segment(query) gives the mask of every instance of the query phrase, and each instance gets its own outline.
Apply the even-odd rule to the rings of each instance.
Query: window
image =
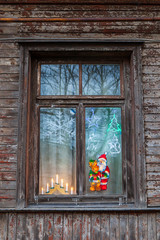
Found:
[[[121,112],[124,105],[124,101],[118,104],[113,102],[112,106],[105,104],[100,100],[96,103],[96,96],[106,97],[113,96],[113,100],[123,95],[121,92],[123,79],[120,79],[120,68],[121,62],[107,64],[103,59],[101,64],[96,64],[93,59],[91,64],[87,64],[87,60],[75,59],[75,62],[79,60],[81,63],[77,64],[65,63],[65,59],[59,64],[48,63],[48,64],[39,63],[40,75],[40,93],[41,99],[40,116],[40,143],[39,150],[40,154],[39,161],[39,193],[52,195],[77,195],[83,187],[83,195],[105,196],[113,194],[118,194],[122,195],[122,147]],[[104,169],[100,172],[100,161],[99,157],[103,155],[104,161],[104,166],[101,164]],[[61,100],[62,108],[59,104],[55,104],[56,99],[51,98],[58,95]],[[45,107],[45,98],[42,97],[47,96],[51,107]],[[84,156],[84,162],[81,163],[82,159],[78,155],[79,148]],[[71,95],[76,95],[77,99],[76,105],[70,98]],[[85,103],[80,97],[92,96],[92,102],[86,98]],[[79,179],[78,175],[82,175],[83,181]],[[85,122],[82,130],[81,126],[81,122]],[[111,177],[109,180],[109,171],[111,171]],[[80,136],[82,136],[83,141],[80,141]],[[79,115],[80,108],[83,109]],[[64,98],[68,95],[68,99]]]
[[[139,203],[140,191],[144,191],[137,188],[136,171],[142,160],[138,163],[137,158],[142,159],[142,153],[137,155],[137,149],[142,148],[142,142],[138,148],[135,141],[139,142],[135,128],[137,117],[135,107],[135,88],[136,72],[132,62],[138,59],[133,54],[138,48],[134,46],[122,51],[120,51],[121,47],[111,46],[107,46],[104,44],[90,44],[88,48],[86,44],[66,44],[66,46],[62,44],[54,44],[46,49],[44,46],[39,46],[38,51],[35,46],[23,46],[22,49],[27,49],[24,57],[29,64],[23,68],[30,70],[27,73],[27,89],[23,90],[23,99],[27,99],[25,111],[27,116],[26,127],[23,126],[26,132],[25,152],[23,160],[26,166],[25,179],[25,193],[24,206],[36,206],[43,206],[48,205],[55,206],[86,207],[90,208],[96,205],[100,207],[128,205]]]

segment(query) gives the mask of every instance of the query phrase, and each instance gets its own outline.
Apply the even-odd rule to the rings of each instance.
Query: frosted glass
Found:
[[[46,65],[41,65],[41,95],[78,95],[79,93],[79,65],[73,64],[48,64]]]
[[[105,195],[114,194],[122,194],[122,141],[121,118],[121,108],[116,108],[106,107],[100,108],[86,108],[85,115],[85,142],[86,150],[85,148],[86,156],[86,190],[87,194],[93,194],[97,195],[101,194]],[[100,156],[106,152],[107,162],[107,166],[109,167],[110,173],[107,186],[107,190],[94,191],[90,191],[91,183],[89,180],[91,168],[89,165],[90,160],[97,161]],[[100,176],[96,174],[92,176]],[[98,180],[103,181],[98,178]]]
[[[39,181],[39,190],[40,194],[53,194],[57,195],[62,194],[71,194],[71,187],[73,187],[73,193],[76,193],[76,108],[41,108],[40,111],[40,158]],[[68,193],[65,192],[66,188],[66,184],[68,184]],[[49,193],[47,190],[47,182],[49,186]],[[53,180],[54,189],[51,189],[52,185]],[[61,187],[61,181],[64,184],[62,184],[64,188]],[[56,178],[59,178],[57,183]]]
[[[82,91],[83,95],[120,95],[120,65],[116,64],[110,64],[106,65],[98,64],[94,65],[90,64],[91,65],[86,64],[84,65],[83,63],[82,68]]]

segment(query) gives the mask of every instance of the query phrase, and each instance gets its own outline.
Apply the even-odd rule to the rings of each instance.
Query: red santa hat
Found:
[[[102,159],[106,161],[107,161],[106,154],[102,154],[98,159]]]

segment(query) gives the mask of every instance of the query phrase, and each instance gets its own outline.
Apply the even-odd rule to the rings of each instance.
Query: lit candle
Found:
[[[71,187],[71,194],[73,194],[73,187]]]
[[[52,177],[51,182],[51,187],[53,190],[54,186],[54,181]]]
[[[49,193],[49,184],[47,182],[47,193]]]
[[[59,187],[63,188],[63,179],[61,179],[61,186]]]
[[[42,186],[42,193],[40,194],[44,194],[44,190]]]
[[[58,174],[56,174],[56,184],[58,184]]]
[[[68,192],[68,183],[66,183],[66,190],[64,191]]]

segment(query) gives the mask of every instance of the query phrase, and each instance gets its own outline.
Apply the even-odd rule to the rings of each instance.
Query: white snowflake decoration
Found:
[[[49,113],[53,113],[54,112],[48,112],[48,114],[42,114],[42,119],[43,125],[42,123],[43,129],[41,129],[41,139],[46,140],[44,139],[48,138],[50,142],[57,144],[63,144],[68,145],[68,138],[74,138],[75,134],[76,136],[74,124],[75,122],[75,118],[74,120],[73,115],[72,113],[72,117],[70,113],[69,115],[65,114],[65,117],[62,111],[57,110],[59,111],[55,111],[54,114],[49,115]]]

